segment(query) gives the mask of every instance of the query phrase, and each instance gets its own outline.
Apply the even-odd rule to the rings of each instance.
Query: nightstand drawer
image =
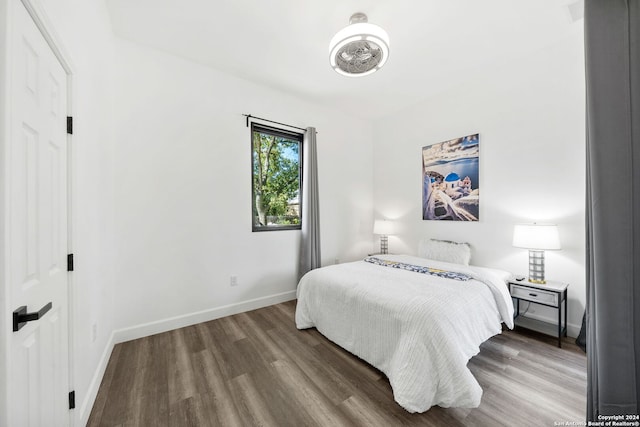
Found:
[[[554,292],[550,292],[538,289],[534,289],[528,287],[511,284],[511,295],[517,298],[538,303],[555,306],[557,307],[559,303],[558,298],[558,293]]]

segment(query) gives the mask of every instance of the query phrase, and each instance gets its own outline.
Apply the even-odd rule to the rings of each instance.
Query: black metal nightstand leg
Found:
[[[564,336],[566,337],[568,333],[567,313],[567,303],[568,305],[567,296],[567,292],[565,289],[564,296],[564,323],[565,327],[564,332]]]

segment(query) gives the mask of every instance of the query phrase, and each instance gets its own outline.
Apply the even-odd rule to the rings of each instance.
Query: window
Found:
[[[301,228],[301,210],[302,148],[303,134],[296,133],[252,123],[251,128],[252,160],[252,203],[253,231],[286,230]]]

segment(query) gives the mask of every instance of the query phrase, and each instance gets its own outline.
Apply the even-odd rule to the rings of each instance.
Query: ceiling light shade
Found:
[[[385,30],[376,25],[368,23],[367,15],[361,13],[356,13],[350,17],[350,25],[339,31],[332,39],[329,46],[331,67],[340,74],[353,77],[369,75],[381,68],[387,60],[389,55],[389,37]]]

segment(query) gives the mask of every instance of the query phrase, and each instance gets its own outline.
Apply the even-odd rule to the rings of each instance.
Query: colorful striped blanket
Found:
[[[363,261],[377,265],[388,267],[396,268],[404,270],[446,278],[461,281],[466,281],[472,278],[468,275],[452,271],[437,269],[429,267],[386,260],[375,257],[367,257]]]

